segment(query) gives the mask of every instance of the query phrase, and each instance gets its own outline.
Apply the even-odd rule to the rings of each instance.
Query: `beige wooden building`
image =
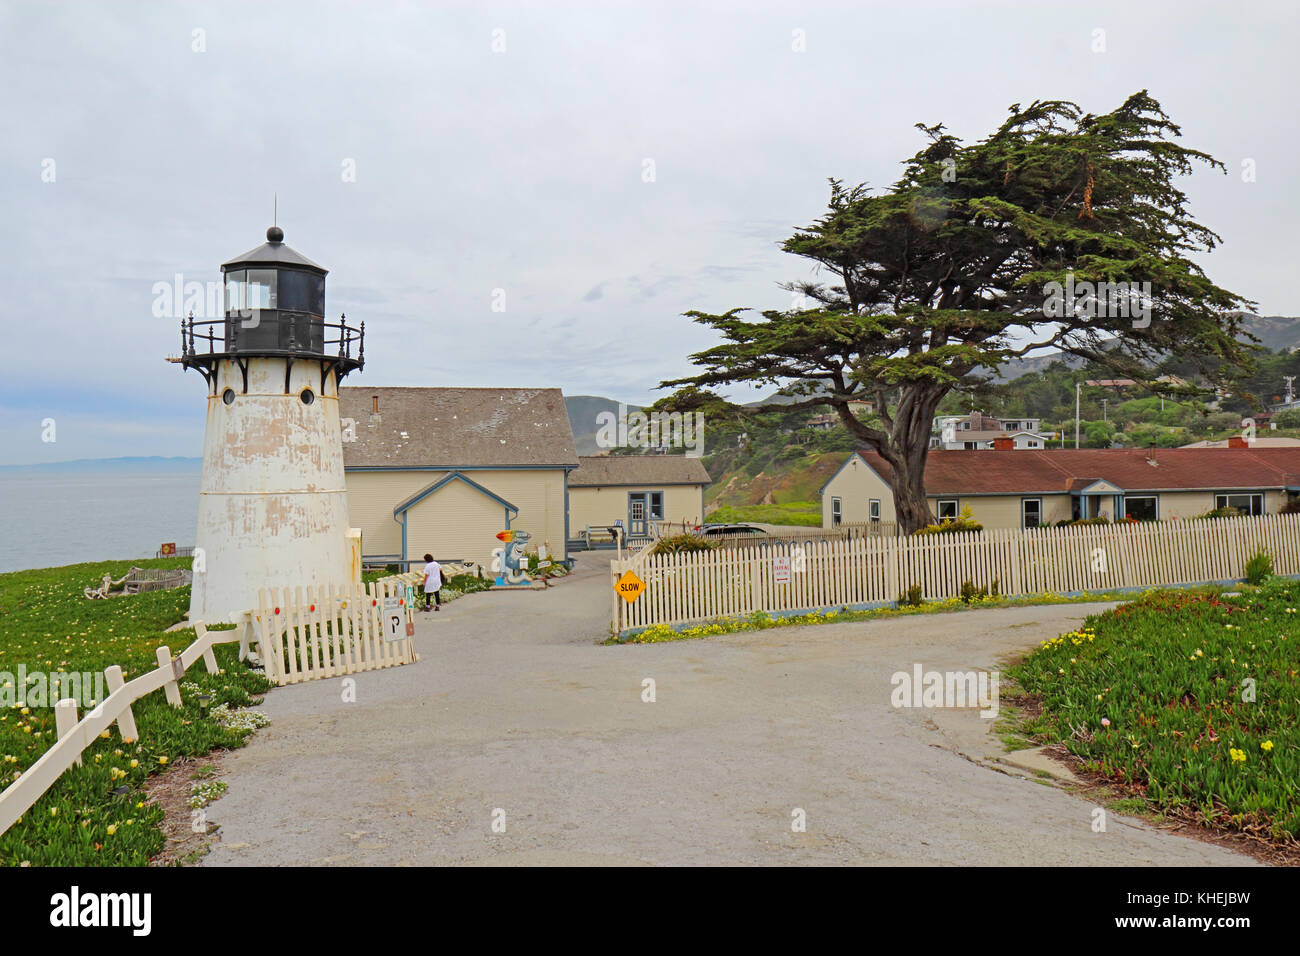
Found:
[[[529,550],[543,544],[554,559],[567,560],[567,478],[579,463],[562,393],[554,388],[487,388],[349,387],[340,389],[345,479],[351,525],[361,529],[363,554],[367,563],[420,563],[426,551],[441,561],[470,561],[490,571],[492,549],[502,544],[494,535],[508,529],[529,532]]]
[[[704,515],[703,490],[711,482],[708,473],[698,459],[675,455],[623,455],[579,458],[580,465],[569,477],[569,523],[571,535],[580,536],[586,529],[603,530],[618,524],[633,536],[646,534],[651,524],[666,522],[676,524],[701,522]]]
[[[931,511],[938,519],[956,518],[967,506],[985,528],[1021,528],[1091,517],[1160,520],[1193,517],[1221,507],[1233,507],[1247,514],[1273,514],[1300,492],[1300,448],[1251,447],[1238,439],[1226,448],[1008,450],[930,450],[924,479]],[[874,450],[853,453],[821,489],[823,528],[845,523],[896,520],[887,464]]]

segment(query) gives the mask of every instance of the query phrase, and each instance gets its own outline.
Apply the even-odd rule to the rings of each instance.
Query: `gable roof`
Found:
[[[925,476],[927,495],[1069,493],[1103,480],[1125,491],[1216,490],[1300,488],[1300,448],[1227,448],[1006,450],[931,450],[928,455]],[[888,482],[890,467],[878,453],[864,449],[856,454]]]
[[[453,471],[449,474],[418,491],[394,507],[393,512],[395,518],[452,481],[461,481],[480,493],[501,505],[508,511],[517,514],[520,509],[482,485],[457,471]]]
[[[492,467],[575,467],[578,463],[574,440],[561,390],[554,388],[481,388],[355,387],[339,388],[340,418],[354,420],[356,440],[343,442],[344,468],[416,468],[445,470]]]
[[[654,485],[706,485],[712,482],[700,459],[675,455],[622,455],[618,456],[584,456],[579,458],[579,468],[569,475],[569,487],[643,486]]]

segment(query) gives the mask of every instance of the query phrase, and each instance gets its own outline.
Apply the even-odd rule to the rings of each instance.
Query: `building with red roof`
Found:
[[[1004,446],[993,451],[930,450],[924,480],[932,512],[940,519],[955,517],[966,507],[987,528],[1026,527],[1092,517],[1162,520],[1192,517],[1226,506],[1251,514],[1275,513],[1300,493],[1300,447],[1254,447],[1240,438],[1224,448],[1010,450]],[[895,520],[889,465],[874,451],[863,449],[851,454],[821,490],[823,525]]]

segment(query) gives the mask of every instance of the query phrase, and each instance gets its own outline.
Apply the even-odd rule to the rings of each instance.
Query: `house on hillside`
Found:
[[[651,524],[659,521],[697,523],[704,517],[703,491],[711,479],[699,459],[678,455],[607,455],[579,458],[579,467],[568,476],[569,530],[575,537],[588,528],[602,530],[620,523],[632,537],[646,534]]]
[[[1023,528],[1089,517],[1159,520],[1193,517],[1221,507],[1235,508],[1246,514],[1274,513],[1300,492],[1300,447],[1254,448],[1237,439],[1230,448],[1028,450],[1016,453],[940,449],[929,452],[924,480],[932,513],[941,520],[957,517],[966,506],[985,528]],[[888,465],[875,451],[861,450],[848,456],[834,476],[821,488],[823,527],[873,520],[895,521]]]
[[[969,450],[1001,448],[1018,449],[1045,449],[1048,445],[1047,437],[1039,433],[1040,420],[1032,417],[997,418],[973,411],[968,416],[936,416],[930,447],[948,450]]]
[[[494,388],[346,387],[338,390],[343,431],[344,471],[351,525],[362,530],[363,556],[368,563],[418,563],[427,551],[439,560],[473,562],[489,570],[497,533],[509,529],[529,532],[529,548],[544,544],[552,557],[566,561],[568,476],[579,464],[562,393],[556,388]]]

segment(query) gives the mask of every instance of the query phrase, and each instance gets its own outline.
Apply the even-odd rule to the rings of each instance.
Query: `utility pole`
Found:
[[[1286,383],[1286,399],[1285,401],[1288,406],[1295,402],[1294,383],[1297,376],[1283,376]]]
[[[1103,397],[1102,401],[1103,407],[1103,422],[1108,421],[1107,413],[1108,403],[1108,399]]]
[[[1080,411],[1081,389],[1081,382],[1076,382],[1076,406],[1075,439],[1075,447],[1077,450],[1080,446]]]

